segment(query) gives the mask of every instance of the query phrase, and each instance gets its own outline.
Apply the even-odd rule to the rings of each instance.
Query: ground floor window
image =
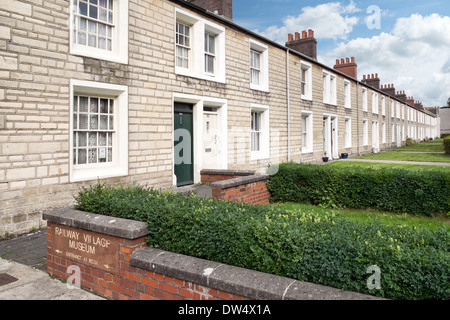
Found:
[[[71,80],[71,129],[70,133],[71,147],[70,153],[71,161],[71,181],[79,181],[125,175],[128,174],[128,90],[126,86],[121,86],[95,82]]]

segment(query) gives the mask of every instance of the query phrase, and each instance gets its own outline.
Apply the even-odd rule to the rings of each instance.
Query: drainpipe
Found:
[[[356,99],[357,117],[357,150],[358,156],[361,156],[360,151],[360,129],[359,110],[359,93],[358,80],[356,83]]]
[[[290,84],[289,77],[289,61],[290,63],[289,56],[290,50],[288,47],[286,53],[287,54],[286,59],[286,81],[287,101],[287,151],[287,161],[290,161],[290,87],[289,82]]]

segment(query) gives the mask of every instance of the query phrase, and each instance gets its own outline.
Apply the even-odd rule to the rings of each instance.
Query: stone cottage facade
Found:
[[[420,139],[437,136],[438,119],[409,103],[405,94],[395,90],[393,85],[381,85],[378,76],[368,75],[361,82],[357,78],[357,61],[353,58],[339,58],[332,68],[316,61],[316,42],[313,29],[289,35],[285,46],[275,43],[237,25],[232,20],[232,1],[130,0],[8,0],[0,2],[0,236],[22,233],[43,225],[42,214],[45,209],[70,205],[80,188],[100,181],[115,184],[139,184],[165,189],[200,182],[200,169],[242,169],[264,171],[268,165],[285,161],[320,162],[325,151],[330,158],[339,158],[342,153],[354,155],[401,146],[407,138]]]

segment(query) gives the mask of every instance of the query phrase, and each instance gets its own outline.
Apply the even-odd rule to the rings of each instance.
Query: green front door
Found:
[[[177,180],[177,186],[189,185],[194,183],[194,173],[193,166],[194,162],[193,151],[193,106],[189,104],[179,103],[175,103],[174,108],[174,170]]]

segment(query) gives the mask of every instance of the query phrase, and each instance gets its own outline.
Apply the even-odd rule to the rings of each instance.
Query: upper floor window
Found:
[[[336,76],[332,74],[325,71],[323,71],[323,101],[324,103],[336,105],[337,101],[336,96]]]
[[[351,108],[351,85],[349,81],[345,80],[344,81],[344,107],[347,108]]]
[[[255,50],[250,49],[250,73],[251,83],[255,85],[260,85],[261,67],[260,59],[261,57],[261,53]]]
[[[384,96],[381,96],[381,110],[382,116],[385,116],[386,109],[385,98]]]
[[[250,63],[250,88],[252,89],[264,91],[269,91],[268,74],[268,47],[263,44],[250,40],[250,49],[249,53]]]
[[[182,23],[178,22],[176,24],[176,64],[178,67],[187,68],[189,67],[189,63],[190,41],[190,27]]]
[[[362,98],[363,102],[362,100],[363,105],[362,107],[363,111],[367,112],[368,111],[367,94],[367,90],[368,89],[364,88],[362,90]]]
[[[306,62],[301,61],[301,67],[300,71],[301,81],[301,98],[307,100],[312,100],[312,65]]]
[[[127,63],[128,59],[128,1],[124,0],[73,0],[71,14],[71,54],[87,56],[99,59],[123,63]]]
[[[176,9],[175,34],[175,43],[176,47],[175,58],[175,73],[181,75],[203,79],[219,82],[225,82],[225,28],[187,12]]]
[[[372,113],[378,114],[379,110],[379,106],[378,93],[374,92],[372,94]]]
[[[210,74],[214,74],[215,70],[215,46],[216,36],[212,34],[208,33],[205,33],[205,72]]]

